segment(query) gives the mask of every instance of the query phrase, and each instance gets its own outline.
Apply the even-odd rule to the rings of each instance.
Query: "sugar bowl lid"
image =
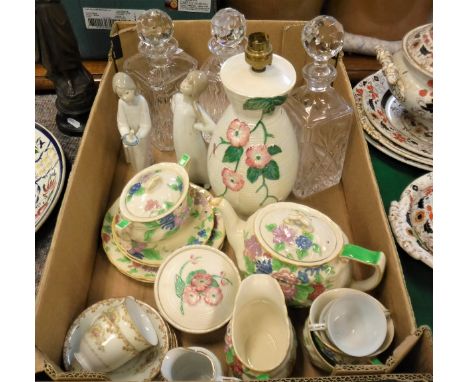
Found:
[[[261,210],[255,221],[255,234],[261,244],[269,253],[283,261],[301,266],[315,266],[329,261],[341,251],[344,243],[344,237],[339,226],[323,213],[304,205],[287,202],[280,202],[269,205]]]
[[[431,23],[415,28],[406,34],[403,40],[403,48],[407,57],[413,65],[425,74],[432,77],[433,73],[433,24]]]
[[[144,222],[152,221],[163,217],[175,210],[186,197],[189,187],[189,180],[188,175],[183,167],[175,163],[158,163],[142,170],[131,179],[124,188],[119,200],[119,205],[122,215],[128,219],[133,221]]]
[[[232,260],[222,252],[214,248],[204,245],[190,245],[179,249],[172,253],[160,266],[154,287],[155,300],[159,312],[171,325],[184,332],[201,334],[216,330],[228,322],[232,316],[235,298],[241,282],[240,276],[236,267]]]

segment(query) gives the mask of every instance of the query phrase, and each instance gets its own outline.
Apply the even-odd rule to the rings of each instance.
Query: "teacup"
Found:
[[[132,178],[124,188],[119,200],[120,219],[115,222],[116,235],[125,240],[131,240],[142,243],[154,244],[171,236],[182,226],[190,214],[188,199],[189,195],[189,178],[186,170],[182,165],[174,163],[158,163],[141,171]],[[189,163],[186,160],[183,164]]]
[[[75,358],[82,368],[89,371],[100,372],[108,372],[116,369],[149,347],[157,345],[158,339],[156,332],[147,314],[142,310],[133,297],[127,297],[121,304],[106,311],[97,318],[83,336],[80,342],[79,352],[74,354]]]

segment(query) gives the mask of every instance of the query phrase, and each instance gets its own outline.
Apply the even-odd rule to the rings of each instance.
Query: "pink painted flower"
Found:
[[[308,300],[312,301],[316,299],[319,295],[325,291],[327,289],[322,285],[324,284],[312,284],[312,286],[314,289],[314,291],[308,295]]]
[[[245,246],[244,254],[253,260],[258,256],[261,256],[263,251],[261,246],[254,235],[251,236],[251,237],[244,242]]]
[[[279,283],[282,289],[284,295],[287,300],[290,300],[294,298],[296,291],[296,284],[299,282],[295,274],[291,272],[288,269],[284,268],[279,271],[272,273],[271,276],[275,278]]]
[[[249,140],[250,134],[250,129],[246,123],[242,122],[238,119],[234,119],[229,126],[226,134],[229,141],[232,146],[237,147],[241,147],[246,145]]]
[[[208,274],[200,273],[196,273],[193,277],[191,281],[191,285],[197,292],[201,292],[206,290],[210,285],[212,281],[212,276]]]
[[[105,233],[102,236],[102,238],[105,243],[109,242],[111,238],[109,234]]]
[[[210,287],[205,291],[204,295],[204,299],[206,303],[213,306],[218,305],[221,301],[223,297],[222,290],[218,287]]]
[[[199,302],[201,298],[200,294],[196,291],[196,289],[191,286],[187,286],[184,290],[183,295],[183,300],[190,305],[194,305],[198,303]]]
[[[198,260],[198,258],[193,254],[191,254],[190,257],[190,262],[195,265],[197,264]]]
[[[270,154],[268,152],[266,145],[260,144],[261,145],[256,145],[249,147],[246,151],[246,164],[250,167],[261,169],[263,168],[270,162],[271,158]]]
[[[222,169],[222,176],[224,185],[228,188],[233,191],[238,191],[242,189],[244,185],[245,182],[243,176],[238,173],[227,168]]]
[[[161,208],[161,203],[160,205],[159,201],[151,199],[148,199],[146,202],[144,209],[146,211],[150,211],[157,208],[157,209]]]
[[[282,242],[290,244],[294,241],[296,235],[296,231],[282,224],[273,230],[273,242],[276,243],[282,243]]]

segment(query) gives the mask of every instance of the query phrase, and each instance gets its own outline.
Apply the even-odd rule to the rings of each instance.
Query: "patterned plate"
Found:
[[[102,373],[114,381],[141,381],[145,380],[149,381],[159,373],[163,358],[172,345],[173,341],[167,325],[163,319],[155,309],[147,304],[137,300],[137,302],[144,310],[149,317],[158,335],[158,344],[147,349],[114,371],[107,373]],[[89,307],[77,317],[70,327],[66,336],[63,351],[63,360],[66,371],[78,371],[77,364],[74,359],[74,355],[79,349],[79,344],[82,336],[98,316],[103,312],[111,307],[116,306],[122,302],[124,298],[112,298],[100,301]]]
[[[175,250],[185,245],[204,244],[209,240],[214,226],[214,212],[204,195],[191,185],[189,191],[194,201],[189,217],[175,234],[163,241],[152,244],[141,243],[131,240],[125,240],[117,236],[115,232],[115,221],[119,219],[118,213],[114,218],[114,222],[112,225],[112,236],[116,245],[122,253],[127,253],[127,257],[137,263],[154,267],[158,267],[164,260],[169,255]]]
[[[362,105],[362,97],[370,76],[360,82],[354,87],[353,91],[355,99],[357,113],[364,131],[373,140],[369,143],[377,142],[379,144],[373,145],[378,149],[387,154],[389,151],[393,153],[391,156],[398,160],[401,158],[406,158],[403,162],[414,166],[420,168],[430,168],[431,171],[433,162],[432,159],[420,156],[405,149],[395,144],[384,136],[378,131],[375,128],[370,122],[365,114]],[[380,150],[383,146],[387,150]],[[426,165],[425,167],[421,166]]]
[[[392,201],[389,212],[389,218],[392,229],[399,244],[408,254],[416,259],[420,260],[432,268],[433,264],[432,241],[433,230],[432,225],[433,211],[432,207],[433,175],[431,172],[417,179],[409,185],[403,192],[399,202]]]
[[[117,199],[109,209],[105,216],[101,232],[101,237],[104,250],[110,262],[122,273],[138,281],[149,283],[154,283],[158,269],[159,268],[145,265],[135,262],[129,258],[119,250],[112,237],[112,223],[115,215],[119,209],[119,200]],[[207,244],[218,249],[223,246],[225,235],[225,230],[224,223],[221,212],[216,208],[214,209],[215,219],[213,229]],[[208,191],[201,189],[205,193],[211,198],[213,197]]]
[[[432,158],[432,153],[433,135],[432,126],[425,126],[413,120],[406,111],[391,93],[386,79],[381,70],[368,78],[368,82],[364,90],[362,97],[362,105],[369,120],[376,129],[386,137],[398,145],[412,152],[425,157]]]
[[[39,229],[51,212],[57,201],[63,188],[65,176],[65,159],[63,151],[57,139],[44,127],[35,122],[35,231]]]

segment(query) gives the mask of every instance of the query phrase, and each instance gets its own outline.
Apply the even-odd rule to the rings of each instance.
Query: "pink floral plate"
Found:
[[[369,77],[362,96],[362,105],[368,119],[379,132],[396,144],[416,154],[432,159],[433,147],[433,133],[432,126],[426,126],[414,120],[406,111],[390,91],[387,81],[381,70]]]
[[[35,123],[35,230],[37,231],[47,218],[57,202],[63,188],[64,183],[66,166],[64,153],[57,139],[42,125]]]
[[[410,256],[423,262],[427,265],[433,268],[433,210],[432,202],[433,184],[433,174],[430,172],[417,179],[405,188],[401,196],[400,201],[392,201],[389,212],[389,221],[396,239],[399,244]]]
[[[214,248],[204,245],[195,245],[181,248],[170,255],[160,267],[158,275],[154,285],[154,291],[157,308],[163,317],[174,327],[184,332],[201,334],[213,331],[226,324],[232,316],[234,302],[241,280],[237,269],[232,260],[222,252]]]

